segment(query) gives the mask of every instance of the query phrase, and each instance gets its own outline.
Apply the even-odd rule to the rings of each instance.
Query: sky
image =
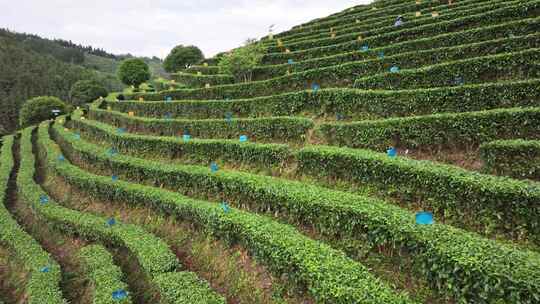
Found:
[[[0,28],[7,28],[13,31],[37,34],[47,38],[59,38],[86,45],[102,48],[111,53],[118,54],[130,53],[137,56],[155,56],[164,58],[173,47],[179,44],[198,46],[208,58],[219,52],[228,50],[239,46],[248,38],[259,38],[267,34],[270,25],[275,24],[275,33],[286,30],[294,26],[310,20],[328,15],[359,4],[368,4],[371,0],[232,0],[225,1],[211,0],[186,1],[176,0],[17,0],[0,0]]]

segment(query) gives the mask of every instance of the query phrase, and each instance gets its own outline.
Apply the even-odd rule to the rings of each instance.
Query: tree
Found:
[[[261,43],[248,40],[245,46],[234,50],[229,54],[222,57],[218,64],[221,73],[233,75],[237,80],[246,82],[251,81],[253,69],[260,64],[265,53],[266,49]]]
[[[70,91],[70,95],[71,103],[75,105],[82,105],[85,103],[91,102],[95,100],[100,97],[106,97],[108,93],[106,88],[102,85],[96,81],[92,80],[80,80],[75,83],[72,87]]]
[[[117,72],[118,77],[124,84],[128,85],[132,85],[138,88],[140,84],[150,79],[150,73],[148,65],[141,59],[134,58],[124,60],[120,65]]]
[[[195,64],[205,58],[202,52],[198,47],[194,46],[187,46],[179,45],[174,48],[171,51],[164,61],[163,65],[166,71],[170,73],[176,72],[181,69],[185,69],[187,65]]]
[[[36,124],[42,121],[56,117],[57,115],[61,115],[67,113],[71,110],[69,106],[57,97],[49,96],[39,96],[41,97],[36,97],[29,100],[24,103],[20,110],[19,117],[19,125],[23,128],[33,124]]]

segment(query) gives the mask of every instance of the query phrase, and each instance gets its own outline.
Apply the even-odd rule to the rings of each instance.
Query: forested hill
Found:
[[[52,40],[42,38],[36,35],[18,33],[0,28],[0,105],[2,109],[0,113],[0,135],[14,131],[17,126],[17,114],[20,107],[27,99],[37,96],[46,95],[56,96],[68,102],[71,86],[77,81],[83,79],[96,79],[111,91],[117,91],[124,88],[114,73],[121,60],[132,57],[131,55],[114,55],[93,47],[78,45],[69,41],[58,39]],[[156,76],[163,76],[164,72],[159,58],[142,58],[148,63],[152,70],[152,74]]]
[[[136,57],[130,54],[112,54],[102,49],[75,43],[64,39],[46,39],[34,34],[13,32],[7,29],[0,29],[0,37],[6,37],[17,41],[21,43],[26,47],[42,55],[49,55],[60,61],[79,65],[107,73],[115,73],[116,68],[120,61],[126,59]],[[160,76],[164,76],[165,72],[162,67],[162,59],[155,57],[141,57],[151,68],[153,75]]]

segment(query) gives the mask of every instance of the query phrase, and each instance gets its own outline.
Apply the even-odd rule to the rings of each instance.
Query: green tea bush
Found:
[[[362,121],[347,123],[323,123],[318,127],[317,132],[328,144],[359,148],[369,148],[382,151],[391,146],[429,150],[445,147],[458,147],[477,146],[482,143],[499,139],[521,138],[540,138],[540,108],[534,107],[520,108],[496,109],[476,112],[452,113],[382,119],[383,120]]]
[[[89,112],[89,118],[127,129],[127,131],[146,134],[174,136],[183,135],[185,132],[195,138],[210,138],[237,139],[242,135],[247,135],[250,141],[256,141],[260,142],[269,141],[286,141],[301,142],[305,140],[307,133],[315,125],[311,119],[296,117],[241,118],[195,120],[181,119],[132,117],[126,114],[112,111],[106,111],[98,109],[91,109]]]
[[[534,106],[540,98],[540,79],[513,81],[424,89],[381,91],[370,91],[342,88],[321,89],[316,95],[308,91],[285,93],[253,98],[231,100],[227,102],[219,101],[198,101],[146,102],[132,101],[96,103],[91,107],[109,106],[114,110],[122,112],[135,111],[139,116],[160,117],[168,113],[174,116],[193,119],[216,118],[223,118],[227,112],[231,112],[235,117],[284,116],[300,115],[304,113],[312,115],[333,116],[339,113],[346,117],[357,117],[386,118],[390,117],[433,114],[445,112],[465,112],[519,106]]]
[[[0,203],[0,239],[0,244],[6,248],[23,267],[28,276],[24,283],[24,289],[27,303],[32,304],[40,304],[44,303],[57,304],[67,304],[67,301],[62,298],[62,293],[60,289],[60,282],[62,277],[60,265],[52,258],[50,254],[43,249],[37,241],[22,228],[12,216],[3,203],[6,199],[8,183],[10,175],[15,163],[12,151],[14,143],[14,138],[12,135],[3,137],[2,145],[0,151]]]
[[[480,146],[480,153],[481,157],[484,162],[484,170],[490,173],[501,175],[505,175],[517,178],[526,178],[540,180],[540,140],[526,140],[519,139],[515,140],[502,140],[485,143]]]
[[[138,87],[144,82],[149,80],[151,75],[148,65],[141,59],[137,58],[127,59],[122,62],[118,68],[117,73],[118,78],[126,85],[134,86],[138,91]]]
[[[537,294],[535,283],[540,275],[540,257],[537,253],[518,249],[512,246],[490,240],[468,232],[445,225],[437,224],[432,227],[417,226],[414,222],[414,214],[380,200],[333,190],[304,183],[234,171],[212,173],[210,169],[198,166],[175,165],[165,166],[158,162],[123,155],[112,159],[105,156],[103,148],[80,140],[73,140],[60,124],[54,127],[52,132],[66,152],[86,165],[122,173],[131,180],[143,183],[150,181],[168,188],[211,197],[217,197],[258,212],[272,214],[300,226],[306,225],[323,234],[335,238],[342,236],[362,239],[375,249],[385,245],[413,255],[422,275],[438,290],[463,301],[474,302],[489,299],[525,300]],[[355,172],[356,166],[349,166],[342,169],[347,172]],[[150,203],[163,209],[170,210],[160,202]],[[527,217],[532,221],[537,221],[538,216],[532,213]],[[315,162],[319,167],[329,160]],[[498,286],[492,285],[493,280],[499,282]],[[230,232],[238,230],[229,226]],[[326,168],[320,168],[321,172],[326,173]],[[507,294],[508,288],[515,291]],[[383,170],[371,170],[375,173]],[[528,209],[523,205],[522,210]],[[271,236],[278,236],[267,232]]]
[[[47,125],[43,124],[40,129],[38,141],[50,156],[49,165],[58,175],[62,176],[72,185],[85,191],[90,195],[113,202],[125,202],[135,206],[144,205],[181,220],[188,221],[202,228],[208,233],[227,242],[244,246],[254,258],[265,264],[271,272],[285,277],[294,285],[305,290],[319,303],[334,303],[338,304],[365,303],[376,304],[380,303],[397,304],[416,303],[403,294],[396,292],[380,280],[374,277],[365,266],[348,258],[341,252],[334,249],[327,245],[304,236],[291,226],[280,223],[266,217],[231,208],[227,213],[218,204],[191,199],[174,192],[144,185],[125,182],[113,182],[108,178],[91,174],[65,161],[61,162],[56,160],[59,154],[59,149],[49,137]]]
[[[129,294],[125,299],[113,299],[111,295],[114,291],[121,290],[127,291],[128,287],[127,284],[122,281],[123,274],[120,268],[114,264],[113,256],[103,247],[99,245],[91,245],[81,249],[78,255],[81,261],[81,265],[82,271],[90,282],[92,287],[92,304],[107,304],[120,303],[125,304],[132,303],[132,300]]]

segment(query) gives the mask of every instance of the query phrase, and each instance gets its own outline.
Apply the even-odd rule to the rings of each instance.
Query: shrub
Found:
[[[91,80],[80,80],[75,83],[72,87],[70,91],[70,95],[71,103],[75,105],[81,105],[92,101],[100,97],[106,97],[108,94],[107,89],[102,85],[95,81]]]
[[[172,49],[168,56],[166,57],[163,65],[166,71],[170,73],[176,72],[200,61],[204,59],[204,56],[202,52],[198,47],[194,46],[187,46],[179,45]]]
[[[141,59],[136,58],[132,59],[128,59],[122,62],[119,67],[117,73],[118,77],[124,84],[133,86],[137,89],[140,84],[150,79],[151,74],[148,65]]]
[[[19,114],[19,123],[21,127],[24,127],[41,122],[41,121],[53,118],[56,115],[51,111],[56,110],[60,110],[60,113],[58,115],[66,113],[70,111],[70,107],[65,103],[57,97],[49,96],[39,96],[41,97],[36,97],[29,100],[21,107]]]
[[[265,48],[262,43],[248,42],[245,46],[234,50],[228,55],[222,57],[218,64],[221,73],[226,74],[233,75],[237,80],[246,82],[251,81],[254,68],[260,64],[265,53]]]

